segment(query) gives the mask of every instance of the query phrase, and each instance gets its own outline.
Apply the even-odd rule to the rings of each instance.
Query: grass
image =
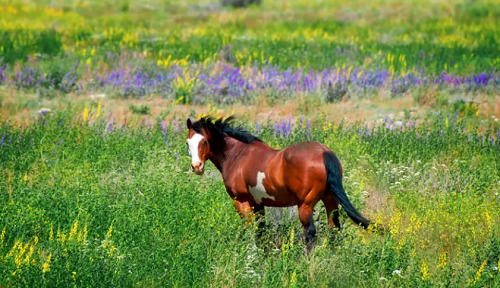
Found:
[[[243,223],[235,211],[216,169],[210,163],[203,178],[189,173],[189,160],[184,150],[185,131],[183,119],[170,123],[161,120],[151,126],[141,124],[141,117],[133,118],[126,124],[113,123],[108,115],[92,116],[84,110],[83,114],[71,112],[51,114],[24,127],[2,123],[0,133],[5,136],[0,149],[1,169],[1,206],[0,283],[9,286],[153,286],[235,286],[239,287],[328,286],[351,287],[451,286],[494,287],[499,284],[498,262],[500,258],[499,225],[499,146],[495,128],[483,138],[476,134],[475,116],[442,116],[419,120],[418,128],[406,127],[393,130],[389,123],[367,131],[362,122],[353,126],[333,125],[314,118],[310,129],[298,122],[287,137],[274,123],[261,123],[257,132],[265,141],[278,148],[309,139],[321,141],[337,152],[345,168],[344,184],[354,204],[365,214],[376,221],[389,223],[390,232],[382,235],[362,231],[351,224],[343,214],[344,229],[340,240],[331,243],[324,209],[318,205],[316,217],[321,223],[315,249],[310,255],[305,256],[302,230],[295,218],[272,216],[267,220],[275,228],[267,234],[268,254],[254,247],[254,226]]]
[[[268,0],[261,6],[244,10],[220,9],[214,12],[195,9],[192,2],[154,1],[148,4],[121,2],[117,5],[107,2],[69,1],[64,3],[38,4],[4,1],[0,5],[2,16],[0,23],[0,84],[35,92],[46,98],[61,94],[88,94],[105,92],[112,97],[133,98],[156,95],[184,104],[231,103],[250,103],[265,91],[271,103],[277,98],[297,96],[304,92],[334,102],[346,95],[350,98],[363,98],[383,91],[395,98],[410,92],[420,94],[439,89],[453,95],[497,94],[500,83],[498,72],[499,25],[496,17],[500,9],[493,1],[441,1],[437,3],[426,1],[358,1],[348,4],[336,1],[326,0],[306,8],[303,1],[272,3]]]

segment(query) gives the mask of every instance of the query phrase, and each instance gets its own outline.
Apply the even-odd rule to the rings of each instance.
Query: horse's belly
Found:
[[[284,207],[296,205],[296,198],[284,188],[280,189],[276,189],[269,181],[265,181],[266,176],[264,172],[258,172],[257,177],[256,186],[248,186],[248,191],[252,196],[256,204],[260,205],[276,207]]]

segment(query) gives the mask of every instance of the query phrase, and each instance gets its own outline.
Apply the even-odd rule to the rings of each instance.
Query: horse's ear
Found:
[[[189,118],[188,117],[186,124],[187,124],[187,128],[190,129],[191,129],[192,125],[191,119]]]

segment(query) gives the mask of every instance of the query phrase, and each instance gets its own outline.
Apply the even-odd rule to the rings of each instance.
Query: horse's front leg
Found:
[[[246,219],[246,223],[247,222],[251,219],[252,207],[248,201],[240,201],[236,199],[234,199],[234,204],[237,211],[241,218],[242,218]]]
[[[265,211],[264,206],[256,204],[252,206],[252,204],[248,201],[240,201],[234,198],[234,204],[236,209],[241,217],[245,219],[247,224],[251,224],[253,220],[257,221],[257,239],[259,243],[266,228],[265,219]]]

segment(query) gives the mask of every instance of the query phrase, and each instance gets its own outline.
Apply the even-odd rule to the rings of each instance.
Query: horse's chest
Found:
[[[255,186],[248,185],[248,189],[249,193],[253,196],[254,199],[257,204],[262,204],[264,198],[265,199],[276,200],[275,197],[269,194],[268,193],[264,184],[264,180],[266,176],[264,172],[258,172]]]

